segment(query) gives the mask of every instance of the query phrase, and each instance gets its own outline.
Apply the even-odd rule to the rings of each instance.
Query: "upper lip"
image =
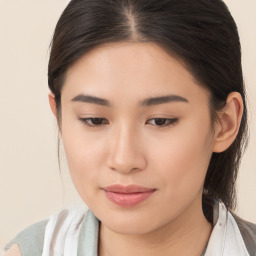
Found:
[[[137,185],[132,184],[132,185],[125,186],[118,184],[114,184],[116,185],[112,185],[107,187],[102,188],[106,191],[120,193],[126,194],[133,193],[139,193],[148,192],[156,190],[157,189],[148,188]]]

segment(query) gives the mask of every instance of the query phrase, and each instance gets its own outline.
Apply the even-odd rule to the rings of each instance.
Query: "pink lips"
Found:
[[[118,185],[113,185],[103,188],[104,191],[107,198],[114,203],[120,206],[126,207],[133,206],[134,206],[145,200],[156,191],[156,189],[152,189],[139,186],[135,185],[124,186],[120,185],[116,184]]]

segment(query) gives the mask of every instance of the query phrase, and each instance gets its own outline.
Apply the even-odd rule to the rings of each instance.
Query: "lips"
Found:
[[[118,184],[115,185],[113,185],[103,188],[103,189],[107,198],[112,202],[120,206],[127,207],[136,205],[147,199],[149,197],[157,190],[136,185],[123,186]]]

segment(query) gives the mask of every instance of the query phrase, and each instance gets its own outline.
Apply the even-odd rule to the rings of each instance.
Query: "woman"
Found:
[[[64,210],[45,221],[35,224],[22,232],[6,246],[6,255],[89,255],[93,256],[122,255],[253,255],[256,251],[256,226],[240,219],[232,211],[235,207],[236,199],[235,184],[241,156],[246,144],[247,124],[247,112],[241,65],[240,43],[235,22],[222,0],[138,0],[72,0],[58,21],[53,38],[49,63],[48,78],[50,91],[49,100],[52,111],[57,120],[73,182],[79,194],[89,208],[87,214],[69,210]]]

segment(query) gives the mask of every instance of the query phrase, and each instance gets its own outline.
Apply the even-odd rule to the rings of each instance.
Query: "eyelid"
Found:
[[[161,120],[169,121],[170,123],[162,125],[153,125],[156,126],[157,128],[161,128],[171,126],[175,124],[179,119],[177,118],[168,118],[160,117],[156,117],[154,118],[148,119],[149,121],[152,120],[163,119]]]
[[[154,117],[156,118],[152,118],[148,119],[146,123],[148,123],[148,121],[155,120],[163,120],[169,122],[168,124],[160,125],[152,125],[158,128],[161,128],[171,126],[175,124],[179,119],[177,118],[170,118],[158,117]],[[89,127],[95,127],[95,128],[103,125],[107,123],[93,124],[89,124],[88,121],[89,120],[97,119],[102,120],[108,120],[102,117],[89,117],[87,118],[78,118],[83,124]]]
[[[87,118],[77,118],[85,125],[91,127],[98,127],[103,125],[105,124],[100,124],[96,125],[90,124],[89,125],[88,120],[93,119],[98,119],[107,120],[107,119],[100,117],[89,117]]]

